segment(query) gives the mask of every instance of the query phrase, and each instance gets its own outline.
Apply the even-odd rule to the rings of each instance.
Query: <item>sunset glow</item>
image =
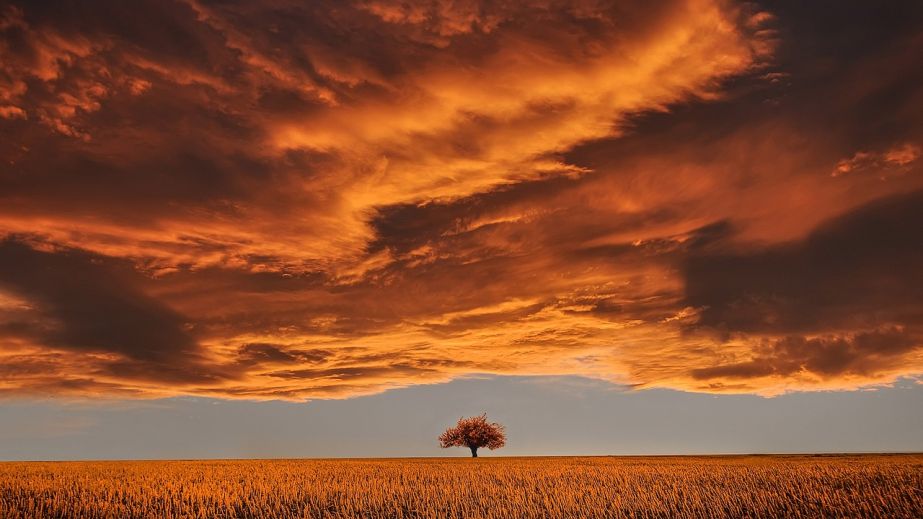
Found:
[[[17,2],[0,9],[0,390],[3,396],[150,398],[181,395],[264,400],[340,399],[479,374],[588,377],[638,388],[769,395],[805,390],[865,388],[923,375],[923,99],[919,71],[923,32],[911,21],[870,29],[866,35],[812,33],[784,11],[811,8],[709,0],[530,2],[427,1],[209,2],[187,0],[73,5]],[[843,39],[853,54],[827,53],[827,43]]]

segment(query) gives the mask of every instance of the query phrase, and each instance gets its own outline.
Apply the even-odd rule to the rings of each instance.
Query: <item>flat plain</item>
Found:
[[[350,518],[477,518],[626,517],[638,518],[849,517],[923,518],[923,454],[901,455],[645,457],[516,457],[373,459],[59,462],[0,462],[0,518]]]

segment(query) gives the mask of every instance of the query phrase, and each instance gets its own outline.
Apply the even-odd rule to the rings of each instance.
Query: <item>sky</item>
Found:
[[[923,450],[919,407],[923,372],[923,141],[923,6],[920,2],[667,0],[659,1],[291,1],[4,2],[0,7],[0,410],[0,458],[30,458],[437,454],[431,447],[341,433],[371,406],[394,408],[380,420],[395,439],[451,424],[462,413],[506,414],[509,430],[528,431],[536,416],[515,409],[548,408],[539,417],[566,416],[570,426],[524,437],[506,453],[824,451],[830,425],[816,419],[828,410],[844,426],[872,421],[832,444],[845,450]],[[248,415],[319,435],[337,446],[248,447],[244,428],[224,445],[182,440],[213,430],[183,418],[191,413],[235,428]],[[139,422],[158,432],[150,447],[132,443]],[[615,428],[623,411],[645,428]],[[582,387],[586,413],[568,396]],[[681,416],[666,422],[653,418],[679,409]],[[659,442],[659,426],[674,433]]]
[[[347,400],[279,401],[261,402],[193,397],[101,403],[90,401],[64,404],[53,400],[24,400],[0,406],[0,460],[25,460],[384,457],[471,456],[467,448],[439,449],[437,436],[462,415],[476,415],[488,409],[488,419],[506,424],[507,446],[494,452],[482,448],[478,456],[621,455],[888,452],[920,452],[923,448],[923,413],[907,411],[923,409],[923,387],[911,380],[899,380],[891,388],[854,392],[833,391],[792,393],[771,398],[750,395],[719,395],[660,389],[636,390],[582,377],[489,377],[474,375],[443,384],[414,386]]]

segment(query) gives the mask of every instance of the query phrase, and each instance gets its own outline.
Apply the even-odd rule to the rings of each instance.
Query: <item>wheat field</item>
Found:
[[[923,518],[923,455],[871,455],[859,456],[598,457],[305,460],[98,462],[0,462],[0,518],[347,518],[476,518],[621,517],[643,518],[838,517]]]

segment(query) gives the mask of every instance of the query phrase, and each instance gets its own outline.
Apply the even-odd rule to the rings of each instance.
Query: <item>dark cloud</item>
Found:
[[[758,348],[753,359],[743,362],[696,369],[692,371],[692,376],[699,380],[722,379],[745,379],[771,376],[788,377],[807,373],[820,376],[828,379],[848,375],[872,377],[884,370],[893,370],[904,361],[905,355],[923,345],[919,336],[908,335],[902,330],[887,330],[878,332],[862,333],[844,337],[830,337],[808,338],[793,336],[770,341]]]
[[[923,227],[912,223],[923,221],[923,192],[918,191],[877,201],[827,222],[811,233],[805,240],[750,252],[692,255],[684,262],[685,304],[702,308],[699,325],[731,331],[752,332],[813,332],[842,328],[874,327],[884,324],[917,324],[923,319],[923,252]]]
[[[40,358],[34,363],[9,358],[18,377],[35,378],[34,366],[45,363],[56,368],[42,374],[47,378],[57,372],[67,381],[66,366],[71,358],[87,361],[102,385],[103,379],[144,380],[166,383],[214,382],[228,376],[226,370],[205,363],[195,338],[189,333],[187,319],[139,289],[139,276],[127,263],[75,250],[44,250],[10,238],[0,242],[0,288],[22,298],[29,310],[6,318],[12,320],[3,327],[7,341],[18,339],[39,343],[58,350],[75,352],[78,356],[64,358],[60,355]]]
[[[185,318],[134,288],[129,267],[122,263],[76,250],[50,251],[38,250],[18,241],[7,239],[0,243],[0,286],[22,297],[34,305],[57,326],[42,339],[59,347],[79,350],[113,352],[135,360],[155,361],[192,353],[196,350],[196,341],[184,330]]]
[[[368,247],[372,253],[387,247],[405,253],[450,234],[456,234],[467,231],[480,220],[490,220],[521,208],[541,207],[542,212],[552,212],[554,199],[564,191],[575,185],[575,180],[567,177],[558,177],[504,186],[487,192],[452,201],[436,201],[424,204],[396,204],[378,208],[371,222],[375,229],[376,238]]]
[[[321,349],[309,350],[303,350],[291,348],[284,346],[265,343],[251,343],[243,346],[238,350],[239,361],[246,364],[269,363],[289,364],[294,363],[305,363],[309,362],[318,363],[333,355],[333,352]]]

